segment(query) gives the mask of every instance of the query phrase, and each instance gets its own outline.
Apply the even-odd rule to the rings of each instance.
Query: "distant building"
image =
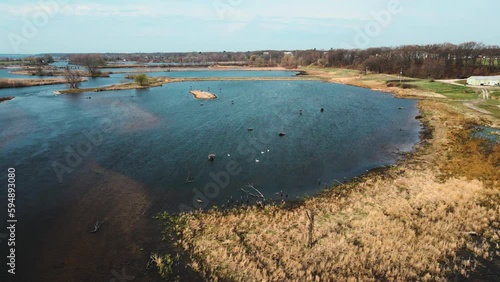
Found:
[[[500,85],[500,76],[473,76],[467,79],[467,84],[475,86],[496,86]]]
[[[286,56],[289,55],[287,56],[292,56],[293,58],[293,55],[294,57],[293,52],[284,52],[285,57]]]

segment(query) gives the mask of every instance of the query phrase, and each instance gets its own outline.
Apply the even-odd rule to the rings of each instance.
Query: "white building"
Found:
[[[500,85],[500,76],[473,76],[467,79],[467,83],[468,85],[479,86],[496,86]]]

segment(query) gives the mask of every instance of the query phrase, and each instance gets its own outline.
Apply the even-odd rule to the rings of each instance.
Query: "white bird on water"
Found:
[[[226,155],[229,157],[232,155],[228,154]]]
[[[261,150],[261,154],[264,154],[266,152],[262,151]]]
[[[255,162],[258,163],[261,161],[259,159],[255,159]]]

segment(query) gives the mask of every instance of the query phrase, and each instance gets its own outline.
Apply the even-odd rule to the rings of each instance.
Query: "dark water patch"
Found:
[[[474,126],[472,133],[471,132],[472,137],[484,138],[493,143],[499,143],[500,141],[500,128],[496,128],[481,126],[476,126],[475,128]]]
[[[147,216],[163,210],[178,212],[180,208],[208,207],[246,199],[246,194],[240,190],[251,183],[268,198],[292,200],[317,193],[336,181],[344,181],[372,169],[395,163],[401,152],[410,151],[419,138],[420,122],[414,118],[418,115],[415,101],[395,99],[390,95],[354,87],[311,81],[208,81],[175,83],[147,90],[110,91],[80,95],[54,95],[53,91],[60,89],[60,84],[33,88],[0,90],[0,96],[16,96],[15,100],[0,104],[2,171],[14,166],[18,172],[18,194],[20,229],[18,235],[21,243],[19,249],[20,265],[27,268],[34,263],[47,243],[45,235],[51,230],[55,240],[66,238],[51,229],[69,211],[82,200],[82,195],[90,197],[95,189],[106,186],[106,173],[121,178],[115,189],[128,188],[132,182],[148,204],[142,215]],[[110,205],[88,208],[75,215],[87,225],[110,209]],[[188,92],[192,89],[210,91],[220,98],[212,101],[195,100]],[[216,154],[214,163],[208,160],[207,154]],[[102,198],[116,196],[114,192],[104,193]],[[96,83],[109,82],[109,78],[98,78]],[[0,181],[5,182],[6,174],[0,174]],[[287,134],[280,138],[279,131]],[[5,189],[0,194],[5,199]]]

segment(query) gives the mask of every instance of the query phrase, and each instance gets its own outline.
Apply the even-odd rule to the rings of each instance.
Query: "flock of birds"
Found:
[[[261,162],[260,161],[260,160],[256,158],[255,161],[257,163]],[[264,155],[266,153],[263,151],[261,151],[261,155]],[[268,148],[267,150],[268,154],[270,151]]]

